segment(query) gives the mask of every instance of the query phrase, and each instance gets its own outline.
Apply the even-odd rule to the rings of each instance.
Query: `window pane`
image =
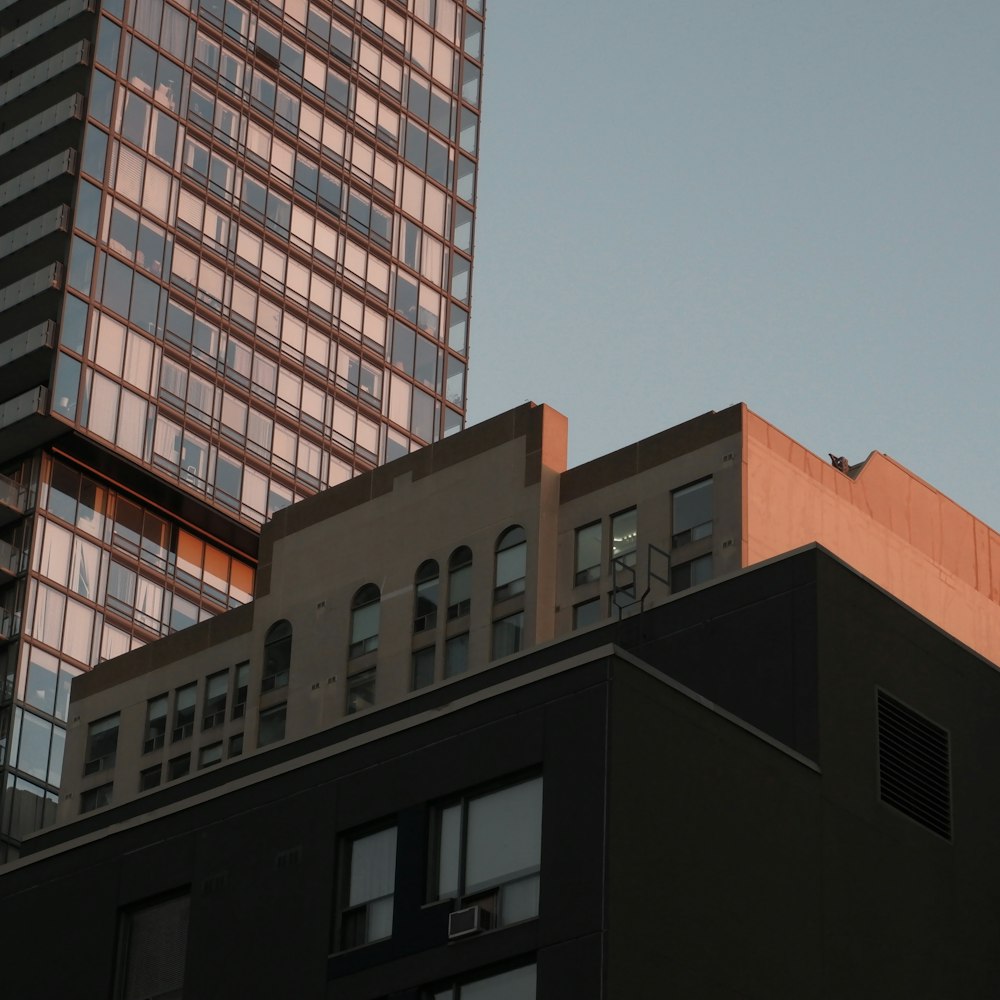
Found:
[[[673,493],[673,542],[675,545],[711,536],[713,527],[713,480],[709,478],[680,489]]]
[[[507,881],[518,875],[536,872],[540,864],[542,808],[542,781],[541,777],[471,800],[468,807],[468,826],[466,838],[466,893]]]
[[[392,828],[355,840],[351,846],[350,881],[348,905],[352,907],[393,893],[395,876],[396,828]]]

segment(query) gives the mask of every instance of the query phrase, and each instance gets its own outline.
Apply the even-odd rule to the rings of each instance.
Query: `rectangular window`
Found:
[[[142,792],[159,786],[161,782],[162,770],[162,765],[158,764],[152,767],[144,769],[140,772],[139,787],[139,791]]]
[[[187,753],[172,759],[168,762],[167,771],[167,780],[172,781],[187,775],[190,769],[191,754]]]
[[[177,741],[189,737],[193,732],[196,706],[197,684],[193,683],[176,690],[175,696],[174,717],[172,733],[172,741]]]
[[[516,653],[521,650],[523,639],[524,617],[523,611],[493,622],[492,649],[492,659],[496,659]]]
[[[199,753],[198,764],[199,770],[220,763],[222,759],[222,749],[223,745],[221,741],[214,744],[200,748]]]
[[[84,771],[86,775],[113,768],[115,763],[119,729],[119,713],[101,719],[89,724]]]
[[[397,831],[395,826],[349,840],[345,845],[342,907],[340,921],[340,948],[349,949],[390,937],[392,932]]]
[[[673,507],[673,528],[672,541],[675,546],[711,536],[713,529],[713,478],[709,477],[674,491],[672,495]]]
[[[451,637],[446,641],[445,650],[444,676],[448,678],[466,672],[468,664],[469,633],[464,633]]]
[[[167,721],[168,697],[164,694],[148,700],[145,733],[143,747],[143,753],[148,753],[164,746]]]
[[[234,697],[232,719],[242,718],[245,714],[248,694],[249,662],[243,662],[236,666]]]
[[[703,556],[685,563],[675,565],[672,569],[670,575],[672,592],[676,593],[708,581],[712,577],[713,569],[713,562],[712,553]]]
[[[369,669],[349,677],[347,684],[347,695],[346,714],[353,714],[370,708],[374,705],[375,689],[375,669]]]
[[[435,853],[430,894],[432,899],[458,898],[463,906],[477,904],[488,914],[493,926],[497,927],[537,917],[539,908],[543,783],[541,776],[503,788],[469,796],[441,805],[436,814]]]
[[[258,747],[262,747],[284,739],[285,735],[286,712],[287,704],[283,704],[260,712],[258,735]]]
[[[576,585],[598,580],[601,574],[602,548],[602,529],[600,521],[577,529],[575,535],[575,576],[574,581]]]
[[[84,814],[94,810],[108,805],[111,803],[113,783],[108,783],[85,791],[81,794],[80,801],[80,813]]]
[[[579,629],[586,628],[600,621],[602,617],[601,610],[601,598],[596,598],[589,601],[583,602],[573,607],[573,629]]]
[[[416,690],[434,683],[434,671],[435,649],[433,646],[412,653],[412,689]]]
[[[221,725],[225,722],[226,707],[229,679],[229,673],[226,669],[207,678],[206,683],[205,702],[203,712],[203,731]]]
[[[613,516],[611,520],[611,557],[613,566],[626,566],[631,567],[635,565],[637,544],[637,509],[634,507]]]

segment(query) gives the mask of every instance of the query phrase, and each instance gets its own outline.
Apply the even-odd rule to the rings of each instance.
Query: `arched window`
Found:
[[[471,605],[472,567],[472,552],[468,546],[460,546],[451,555],[449,559],[448,604],[447,619],[452,620],[468,614]]]
[[[349,655],[355,657],[376,650],[378,645],[380,610],[380,592],[378,587],[373,584],[366,584],[357,591],[351,603],[351,625]]]
[[[292,641],[292,626],[288,620],[280,620],[272,625],[266,633],[264,644],[264,663],[261,687],[261,693],[288,686]]]
[[[508,528],[499,536],[496,549],[495,586],[494,599],[498,601],[523,592],[525,587],[526,561],[526,537],[523,527],[516,525]]]
[[[415,578],[415,593],[414,632],[420,632],[436,627],[439,595],[439,572],[438,563],[434,560],[426,560],[419,566]]]

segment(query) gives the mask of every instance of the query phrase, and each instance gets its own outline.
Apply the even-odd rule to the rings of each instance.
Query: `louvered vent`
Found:
[[[881,691],[877,691],[879,782],[881,800],[946,839],[951,839],[950,760],[949,734],[944,730]]]

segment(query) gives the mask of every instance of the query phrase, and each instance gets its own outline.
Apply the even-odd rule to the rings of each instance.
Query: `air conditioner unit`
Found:
[[[488,929],[490,914],[482,906],[474,905],[454,911],[449,915],[448,928],[448,939],[452,940],[481,932]]]

